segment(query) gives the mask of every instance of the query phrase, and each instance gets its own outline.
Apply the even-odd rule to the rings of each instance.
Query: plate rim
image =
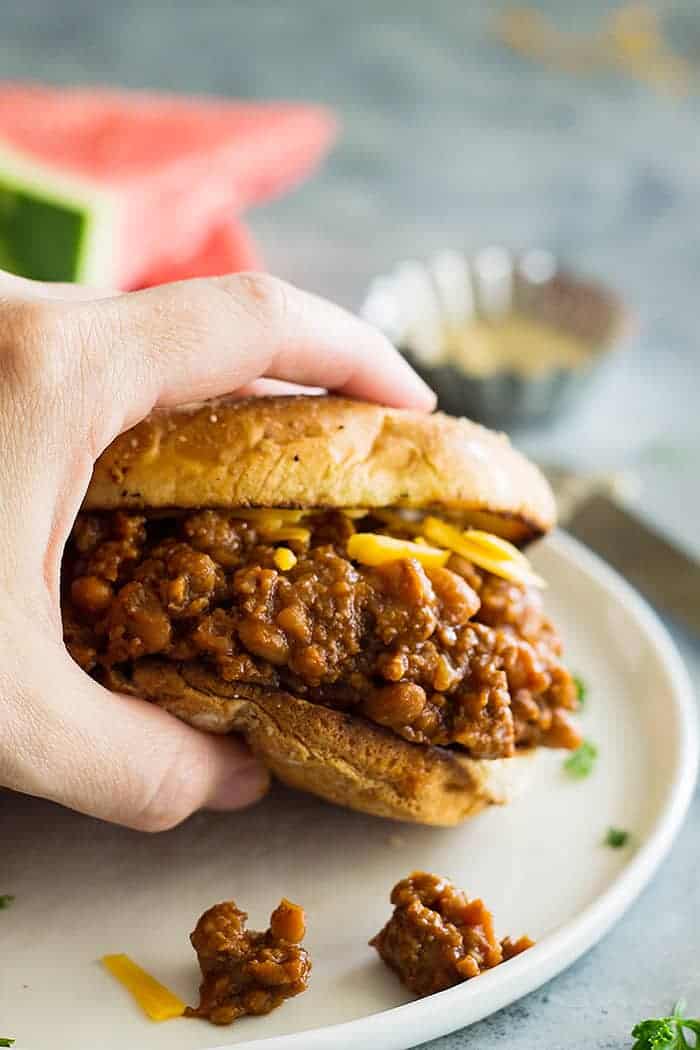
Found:
[[[566,560],[571,561],[599,583],[633,614],[637,625],[652,643],[669,677],[678,720],[676,736],[676,771],[650,835],[605,891],[576,918],[545,937],[524,956],[510,960],[507,974],[499,969],[480,975],[479,989],[482,1005],[468,1022],[459,1021],[459,1006],[464,1000],[464,984],[433,995],[348,1021],[289,1034],[235,1043],[216,1044],[209,1050],[326,1050],[330,1045],[339,1050],[354,1044],[366,1034],[361,1030],[371,1023],[373,1042],[386,1050],[407,1050],[404,1036],[408,1025],[416,1039],[412,1047],[478,1022],[538,988],[571,965],[599,941],[625,913],[654,876],[671,847],[685,819],[696,786],[700,756],[700,726],[693,685],[679,651],[666,626],[646,600],[605,561],[572,536],[559,528],[543,542]]]

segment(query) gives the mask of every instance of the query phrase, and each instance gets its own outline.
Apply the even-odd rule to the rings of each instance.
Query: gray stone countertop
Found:
[[[263,98],[288,97],[327,102],[337,110],[344,128],[338,144],[322,172],[298,192],[249,216],[271,270],[355,308],[371,276],[405,257],[421,257],[448,245],[474,250],[491,243],[547,246],[574,268],[609,281],[624,295],[639,319],[639,335],[589,402],[556,424],[513,435],[529,453],[587,470],[633,468],[642,480],[641,509],[683,544],[700,554],[698,461],[700,446],[698,317],[700,296],[700,92],[674,99],[615,71],[586,75],[544,69],[508,53],[492,35],[493,18],[508,5],[439,0],[358,0],[343,4],[319,0],[199,0],[5,0],[0,9],[0,76],[70,82],[106,81],[132,86]],[[430,1044],[432,1050],[499,1047],[580,1050],[629,1046],[628,1032],[635,1020],[665,1011],[682,994],[700,1014],[700,883],[696,871],[700,842],[700,802],[696,802],[684,831],[657,878],[604,941],[564,974],[517,1004],[470,1029]],[[694,0],[672,0],[664,5],[671,36],[694,61],[700,61],[700,10]],[[563,29],[592,31],[614,4],[547,0],[536,5]],[[700,687],[700,643],[673,629],[696,685]]]

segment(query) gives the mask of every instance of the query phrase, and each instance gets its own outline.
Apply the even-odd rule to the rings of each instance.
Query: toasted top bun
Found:
[[[89,510],[215,507],[220,508],[275,507],[304,508],[432,508],[522,544],[543,534],[554,525],[555,507],[551,490],[540,472],[511,446],[507,438],[466,419],[457,419],[441,413],[427,415],[331,396],[299,396],[210,402],[189,408],[155,413],[118,438],[98,459],[83,507]]]

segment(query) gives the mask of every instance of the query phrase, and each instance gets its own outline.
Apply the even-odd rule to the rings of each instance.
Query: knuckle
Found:
[[[46,390],[56,389],[64,383],[71,365],[70,355],[67,351],[67,336],[66,311],[61,304],[39,300],[8,304],[3,311],[3,330],[0,348],[0,367],[4,381],[23,388]]]
[[[235,278],[227,280],[225,285],[241,302],[244,308],[267,323],[277,325],[283,322],[290,310],[290,295],[291,287],[283,281],[269,274],[262,272],[239,273]]]

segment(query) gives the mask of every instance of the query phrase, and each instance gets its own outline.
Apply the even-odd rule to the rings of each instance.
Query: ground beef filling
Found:
[[[190,938],[197,955],[203,977],[200,987],[200,1005],[196,1008],[187,1008],[186,1016],[206,1018],[215,1024],[226,1025],[245,1015],[265,1015],[286,1000],[306,990],[311,969],[311,963],[307,951],[299,945],[305,934],[305,917],[302,908],[284,899],[271,915],[270,927],[265,933],[246,930],[247,913],[239,910],[233,901],[224,902],[211,908],[201,916]]]
[[[149,655],[176,661],[204,661],[226,681],[269,689],[283,689],[315,702],[361,715],[413,742],[458,746],[477,758],[508,757],[520,746],[576,747],[581,740],[568,715],[577,705],[573,680],[561,663],[559,637],[542,612],[539,592],[498,578],[453,555],[445,568],[425,569],[411,558],[370,568],[349,561],[345,544],[355,525],[342,513],[324,513],[304,521],[305,529],[282,528],[272,533],[223,511],[203,510],[174,517],[150,517],[122,512],[78,517],[64,564],[64,631],[68,649],[79,664],[96,676]],[[295,552],[297,563],[285,572],[276,567],[274,556],[281,544]],[[361,531],[386,529],[371,517],[355,523]]]
[[[534,942],[525,936],[513,941],[507,938],[499,942],[494,933],[492,916],[481,900],[470,900],[448,880],[435,875],[422,872],[416,872],[395,885],[391,895],[394,913],[385,926],[370,942],[382,959],[411,991],[420,996],[430,995],[472,978],[529,948]]]

